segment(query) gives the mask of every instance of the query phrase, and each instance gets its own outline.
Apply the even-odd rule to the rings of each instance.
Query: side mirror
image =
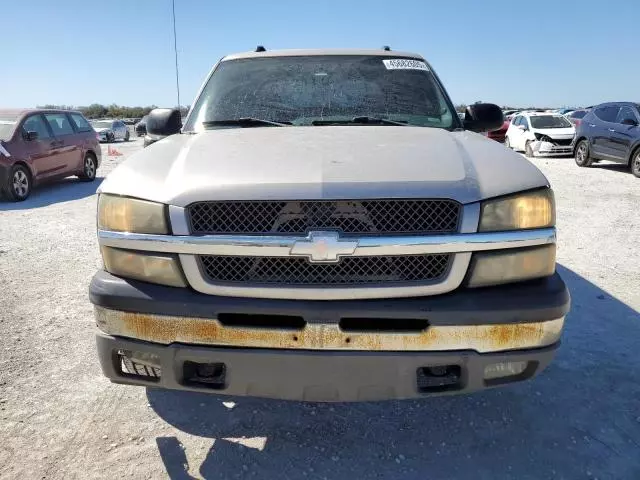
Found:
[[[638,126],[638,122],[636,120],[628,118],[627,118],[622,121],[623,126],[624,125],[634,126]]]
[[[27,131],[23,136],[26,141],[34,141],[38,139],[38,132],[34,131]]]
[[[147,134],[163,137],[179,133],[182,127],[181,116],[178,109],[159,108],[151,111],[146,120],[146,126]]]
[[[480,103],[469,105],[466,109],[466,114],[464,122],[465,129],[477,132],[495,131],[501,128],[504,122],[504,116],[502,110],[496,104]]]

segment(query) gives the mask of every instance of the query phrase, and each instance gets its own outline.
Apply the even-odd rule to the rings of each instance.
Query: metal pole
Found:
[[[173,25],[174,48],[175,56],[175,64],[176,84],[177,96],[178,108],[180,109],[181,106],[180,101],[179,74],[178,71],[178,64],[177,41],[176,35],[175,12],[175,0],[172,0]]]

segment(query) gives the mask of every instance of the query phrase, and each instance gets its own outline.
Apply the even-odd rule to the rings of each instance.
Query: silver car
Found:
[[[96,130],[98,140],[101,142],[105,142],[109,143],[118,140],[129,141],[130,135],[128,127],[123,121],[117,120],[97,120],[90,122],[95,132]]]

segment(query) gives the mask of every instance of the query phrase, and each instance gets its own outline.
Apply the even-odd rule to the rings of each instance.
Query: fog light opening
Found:
[[[459,390],[463,387],[462,382],[462,368],[458,365],[436,365],[438,366],[421,367],[417,369],[417,382],[418,390],[423,393],[432,393],[448,391]]]
[[[183,381],[185,385],[197,387],[202,387],[219,390],[226,388],[226,375],[227,371],[225,363],[202,363],[189,361],[185,361],[183,365]]]
[[[126,378],[134,378],[147,381],[155,382],[159,382],[161,375],[161,369],[159,357],[157,355],[145,352],[141,352],[126,350],[118,350],[116,354],[118,370],[121,375]]]
[[[484,379],[485,385],[490,386],[524,380],[532,376],[537,368],[537,362],[519,361],[509,361],[505,362],[500,362],[486,365],[484,371]]]

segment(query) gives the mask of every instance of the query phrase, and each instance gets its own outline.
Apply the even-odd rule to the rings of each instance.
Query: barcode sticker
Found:
[[[403,69],[416,70],[421,70],[428,71],[429,69],[425,62],[417,60],[407,59],[384,59],[383,62],[387,70]]]

